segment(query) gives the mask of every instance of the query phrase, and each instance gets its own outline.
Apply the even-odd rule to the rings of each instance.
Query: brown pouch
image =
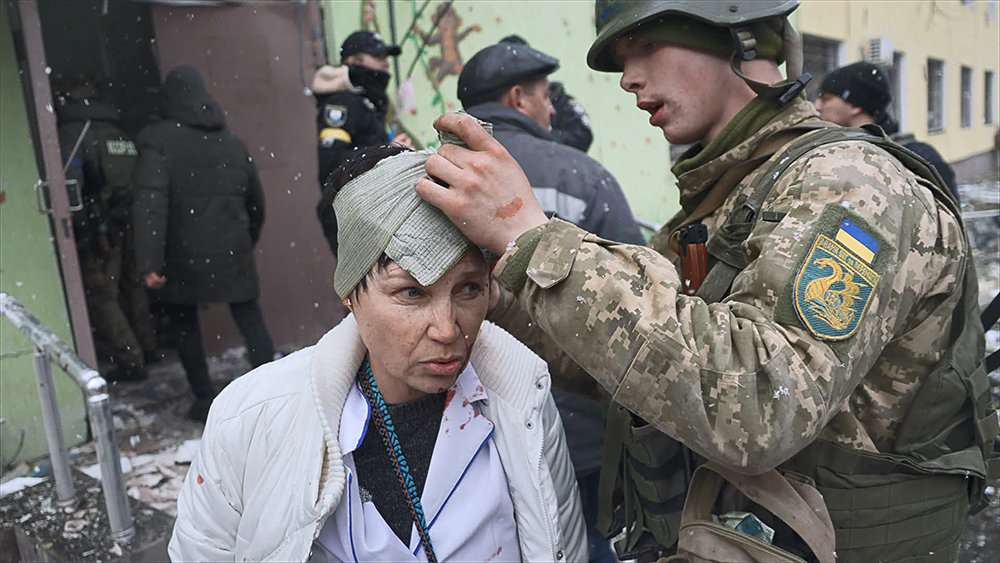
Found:
[[[664,560],[675,563],[728,562],[805,562],[798,555],[712,520],[712,512],[719,512],[720,495],[730,499],[732,493],[763,508],[797,534],[811,551],[814,558],[820,562],[835,561],[835,537],[833,525],[821,494],[803,478],[793,474],[785,475],[773,469],[760,475],[742,475],[710,462],[696,469],[692,478],[682,515],[676,554]],[[732,491],[723,491],[727,484]]]

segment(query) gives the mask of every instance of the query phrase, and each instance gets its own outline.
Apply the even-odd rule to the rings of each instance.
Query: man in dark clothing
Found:
[[[464,66],[458,81],[458,96],[468,114],[493,124],[493,135],[510,153],[523,170],[546,215],[560,217],[609,240],[633,244],[645,243],[622,191],[613,176],[598,163],[579,150],[555,140],[551,132],[551,120],[555,112],[550,96],[548,76],[559,67],[557,60],[532,48],[523,42],[505,40],[477,52]],[[598,474],[601,465],[604,433],[599,391],[587,378],[581,378],[575,365],[550,365],[554,385],[553,395],[562,417],[583,503],[584,517],[587,522],[591,561],[615,561],[608,544],[596,529]],[[502,326],[522,322],[518,311],[503,304],[497,307],[490,319]],[[548,344],[541,342],[524,342],[537,351]]]
[[[206,91],[202,77],[195,68],[180,65],[169,72],[163,86],[164,119],[144,127],[138,138],[139,158],[134,175],[135,199],[133,210],[139,272],[143,272],[146,285],[168,304],[168,313],[178,328],[177,348],[196,399],[188,416],[204,421],[215,392],[210,379],[198,321],[197,304],[211,302],[227,302],[245,340],[251,364],[256,367],[273,359],[274,349],[258,301],[259,289],[253,251],[264,220],[264,193],[250,153],[238,136],[226,127],[223,110]]]
[[[917,141],[913,132],[900,132],[898,121],[884,112],[876,122],[894,141],[907,148],[928,161],[939,173],[957,202],[961,202],[958,190],[956,175],[953,169],[936,149],[928,143]]]
[[[561,143],[578,149],[583,152],[587,152],[593,140],[593,134],[591,130],[589,118],[583,106],[571,95],[567,92],[561,82],[551,82],[549,86],[549,95],[555,112],[551,120],[551,128],[550,133],[553,139]],[[529,46],[528,42],[516,34],[502,38],[500,42]]]
[[[107,345],[116,369],[103,375],[111,381],[138,381],[146,378],[145,360],[155,358],[156,338],[151,323],[148,301],[134,262],[134,241],[129,217],[131,205],[131,176],[138,156],[132,139],[119,127],[119,110],[98,97],[98,88],[94,80],[84,77],[68,77],[60,97],[64,102],[57,110],[59,122],[58,130],[67,181],[76,181],[83,208],[74,213],[72,219],[90,321],[98,341]]]
[[[814,104],[823,119],[846,127],[857,127],[873,123],[879,125],[895,141],[922,157],[935,167],[944,180],[955,199],[959,201],[955,172],[938,152],[929,144],[917,141],[912,133],[900,134],[898,122],[889,115],[887,110],[892,98],[888,78],[881,68],[871,63],[862,61],[833,70],[824,79],[820,86],[820,96]]]
[[[549,94],[549,82],[547,76],[558,68],[559,61],[526,45],[502,41],[478,52],[466,63],[458,81],[458,96],[466,111],[479,119],[493,123],[493,135],[511,154],[524,171],[546,214],[557,216],[609,240],[644,245],[644,240],[618,183],[604,167],[580,151],[557,142],[551,135],[551,120],[554,110]]]
[[[551,121],[551,134],[555,140],[586,153],[593,142],[593,134],[590,125],[590,118],[582,104],[565,90],[563,83],[559,82],[550,82],[549,95],[555,111]]]
[[[410,138],[395,125],[389,126],[386,120],[390,104],[386,90],[390,79],[388,57],[400,55],[401,47],[386,44],[378,34],[370,31],[356,31],[347,37],[341,48],[341,67],[323,66],[315,73],[311,89],[316,97],[319,164],[319,183],[322,188],[329,174],[344,162],[353,150],[362,147],[394,143],[409,147],[412,143]],[[317,210],[326,237],[333,253],[337,254],[336,223],[331,206],[321,202]]]

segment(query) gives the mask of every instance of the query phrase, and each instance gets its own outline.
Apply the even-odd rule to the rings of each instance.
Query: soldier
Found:
[[[951,198],[907,167],[929,174],[923,161],[893,157],[904,153],[860,130],[829,128],[802,94],[801,54],[787,16],[799,2],[597,1],[597,37],[587,56],[593,69],[621,73],[620,83],[671,143],[696,143],[672,168],[678,179],[682,210],[651,241],[651,248],[611,243],[559,219],[547,220],[514,160],[469,117],[445,114],[435,126],[463,137],[470,149],[448,145],[427,161],[427,174],[451,186],[449,190],[426,178],[416,181],[417,193],[443,210],[476,243],[501,255],[493,276],[563,350],[610,393],[617,406],[608,416],[625,447],[607,446],[618,462],[604,467],[624,470],[626,549],[635,550],[648,540],[663,551],[677,540],[678,511],[690,466],[705,460],[733,476],[798,475],[814,483],[826,500],[840,562],[905,559],[955,560],[967,511],[983,506],[984,479],[998,468],[988,457],[998,428],[982,366],[984,343],[976,305],[976,279],[962,222]],[[700,281],[675,268],[674,259],[695,256],[699,231],[708,231],[712,269],[697,293],[681,280]],[[775,521],[777,545],[802,555],[817,549],[798,549]],[[783,80],[777,64],[787,57],[791,80]]]
[[[317,126],[319,137],[319,180],[321,189],[329,174],[344,162],[353,150],[360,147],[386,144],[390,142],[409,148],[413,144],[409,136],[398,130],[398,125],[386,123],[390,107],[386,90],[390,80],[388,56],[396,57],[402,52],[399,46],[386,44],[378,34],[370,31],[356,31],[347,37],[340,48],[342,67],[322,66],[315,74],[312,85],[317,105]],[[336,221],[328,202],[320,201],[317,212],[332,252],[337,254]]]
[[[73,214],[73,224],[90,321],[98,340],[110,347],[110,357],[117,367],[103,376],[112,381],[140,381],[147,377],[146,360],[156,361],[156,338],[151,323],[148,301],[134,261],[134,242],[130,221],[132,192],[130,182],[138,154],[132,140],[121,128],[119,110],[100,98],[98,86],[93,78],[69,76],[63,92],[65,102],[58,109],[60,143],[66,166],[66,179],[76,181],[83,208]]]
[[[526,42],[506,38],[474,54],[465,65],[458,79],[458,97],[469,114],[492,124],[494,137],[508,150],[523,170],[546,215],[559,217],[605,239],[634,244],[646,243],[622,191],[615,179],[604,167],[579,150],[556,140],[550,123],[555,113],[551,102],[548,76],[558,68],[558,60],[531,47]],[[549,365],[554,385],[553,394],[566,428],[568,442],[578,479],[588,528],[591,561],[614,561],[607,543],[593,527],[596,521],[598,478],[603,448],[603,417],[598,386],[588,378],[576,378],[577,367],[570,364],[568,373],[563,371],[564,364],[554,362]],[[528,321],[510,301],[505,301],[493,314],[493,321],[511,331]],[[539,353],[549,343],[525,336],[524,342]]]
[[[929,144],[917,141],[912,133],[899,134],[899,123],[888,114],[888,107],[892,99],[888,77],[881,68],[871,63],[862,61],[833,70],[823,79],[815,106],[823,119],[847,127],[858,127],[872,123],[877,124],[898,143],[913,151],[933,165],[947,185],[951,194],[959,201],[955,172],[939,153]]]

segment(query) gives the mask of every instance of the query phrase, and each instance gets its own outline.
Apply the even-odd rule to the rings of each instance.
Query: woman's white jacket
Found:
[[[338,441],[340,419],[328,420],[323,412],[340,412],[366,352],[351,315],[314,345],[253,371],[228,385],[214,402],[200,446],[178,498],[177,518],[168,553],[173,561],[306,561],[321,527],[340,502],[345,488],[346,472]],[[587,542],[575,478],[559,416],[550,394],[550,377],[545,363],[509,334],[485,321],[469,359],[489,396],[482,413],[495,424],[493,439],[504,467],[513,504],[522,559],[528,561],[587,561]]]

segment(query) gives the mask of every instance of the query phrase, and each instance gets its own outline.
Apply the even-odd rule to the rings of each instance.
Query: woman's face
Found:
[[[468,363],[471,350],[487,311],[489,280],[488,269],[480,252],[472,250],[430,287],[423,287],[406,271],[392,261],[382,270],[375,266],[366,279],[367,291],[359,286],[353,293],[351,306],[359,326],[362,340],[368,350],[373,374],[385,400],[390,403],[408,402],[449,388]]]

